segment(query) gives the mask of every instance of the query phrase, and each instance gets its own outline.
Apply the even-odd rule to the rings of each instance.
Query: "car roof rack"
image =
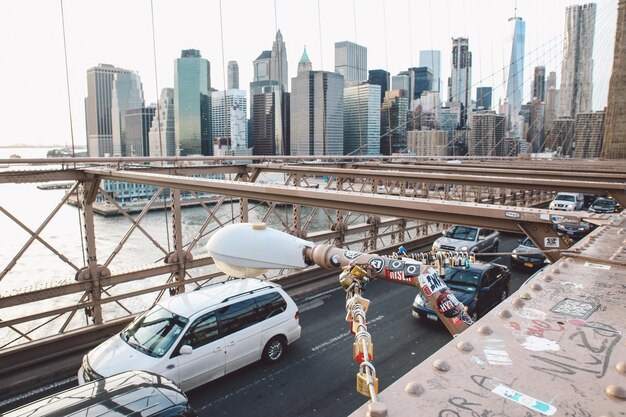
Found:
[[[261,287],[252,290],[241,293],[231,296],[227,297],[220,302],[223,303],[238,297],[249,294],[252,294],[259,291],[267,289],[276,288],[276,287],[269,285]]]

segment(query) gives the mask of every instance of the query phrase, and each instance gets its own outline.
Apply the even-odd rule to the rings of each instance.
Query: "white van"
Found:
[[[549,209],[554,210],[563,210],[567,211],[582,210],[584,202],[584,196],[582,193],[566,192],[559,192],[554,199],[549,205]]]
[[[300,337],[299,312],[293,300],[276,284],[253,279],[238,279],[211,285],[197,291],[183,293],[161,301],[136,319],[122,331],[99,345],[83,357],[82,365],[78,372],[78,380],[80,384],[130,370],[146,370],[165,376],[187,391],[261,359],[271,364],[281,358],[286,347]]]

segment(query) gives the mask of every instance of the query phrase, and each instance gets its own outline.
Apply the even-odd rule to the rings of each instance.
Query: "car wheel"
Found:
[[[478,321],[479,317],[479,315],[477,311],[474,311],[470,316],[473,322],[474,320],[474,322]]]
[[[286,343],[283,337],[279,336],[275,336],[267,342],[264,348],[262,355],[262,361],[265,363],[275,363],[279,361],[282,357],[286,347]]]
[[[501,302],[505,301],[508,296],[508,294],[507,290],[503,290],[501,296]]]
[[[493,246],[492,251],[493,253],[498,252],[499,247],[499,243],[496,241]]]

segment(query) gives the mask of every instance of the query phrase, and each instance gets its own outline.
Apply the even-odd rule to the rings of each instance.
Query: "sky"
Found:
[[[508,19],[516,14],[526,20],[525,98],[529,99],[533,67],[544,64],[547,73],[556,70],[559,83],[566,6],[581,3],[570,0],[194,0],[17,0],[0,0],[0,79],[3,94],[0,111],[4,133],[0,145],[21,144],[35,145],[70,144],[72,135],[77,146],[86,144],[84,100],[87,94],[86,72],[90,68],[105,63],[136,71],[141,77],[146,104],[155,103],[161,89],[174,86],[174,61],[183,49],[198,49],[210,63],[212,87],[221,91],[226,83],[225,70],[229,60],[239,63],[241,89],[247,90],[253,74],[252,61],[264,50],[271,50],[277,29],[281,30],[286,46],[290,79],[296,76],[298,62],[305,47],[315,70],[334,71],[334,43],[347,40],[368,47],[368,69],[387,69],[392,75],[419,64],[419,50],[441,50],[442,87],[450,73],[451,37],[467,37],[473,56],[472,97],[477,86],[493,86],[495,104],[504,94],[504,68],[511,56],[506,40],[513,34]],[[614,43],[617,0],[598,0],[594,54],[594,110],[601,110],[606,103]],[[64,13],[67,60],[67,83],[61,5]]]

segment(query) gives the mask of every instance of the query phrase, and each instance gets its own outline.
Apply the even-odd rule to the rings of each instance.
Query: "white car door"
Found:
[[[187,345],[194,349],[190,353],[185,354],[176,353],[177,364],[179,376],[179,386],[185,391],[189,390],[224,375],[225,369],[225,360],[224,340],[220,337],[217,320],[215,312],[211,312],[196,319],[184,335],[179,344],[178,351],[180,351],[180,347]]]
[[[226,359],[226,374],[261,359],[261,341],[262,327],[260,323],[261,318],[254,299],[247,299],[219,309],[218,315],[223,336],[224,347]]]

